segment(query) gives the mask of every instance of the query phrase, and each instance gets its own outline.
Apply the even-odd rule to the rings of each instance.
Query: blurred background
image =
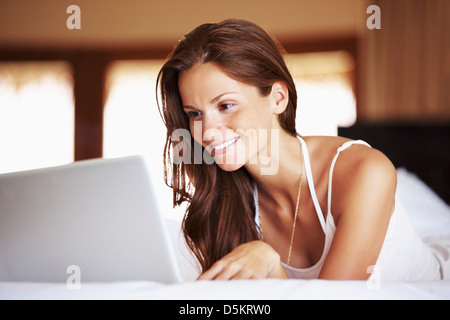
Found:
[[[179,38],[200,24],[232,18],[241,18],[255,22],[279,40],[288,52],[286,60],[296,81],[299,95],[297,122],[298,131],[305,135],[338,135],[365,140],[388,155],[397,167],[405,167],[419,176],[446,202],[450,202],[450,1],[446,0],[232,0],[228,1],[180,0],[0,0],[0,173],[25,170],[68,163],[84,159],[142,154],[147,158],[164,206],[171,208],[171,190],[163,184],[162,154],[165,138],[165,130],[156,105],[155,78],[165,58]],[[378,17],[367,11],[369,5],[377,5],[380,10]],[[367,27],[377,17],[380,30]],[[71,5],[78,5],[79,15],[67,9]],[[68,28],[74,22],[79,23],[79,29]]]

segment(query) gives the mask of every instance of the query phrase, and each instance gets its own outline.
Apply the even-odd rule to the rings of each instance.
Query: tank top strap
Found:
[[[332,184],[332,177],[335,164],[340,153],[351,146],[355,144],[360,144],[365,145],[369,147],[371,147],[369,144],[361,140],[351,140],[353,141],[348,141],[344,143],[341,147],[338,148],[336,153],[333,159],[330,167],[329,176],[328,188],[327,209],[327,214],[331,214],[331,204]]]
[[[326,230],[326,225],[324,216],[321,209],[319,202],[316,195],[311,167],[310,162],[309,155],[306,143],[298,134],[297,136],[302,145],[302,149],[303,159],[305,167],[307,181],[314,206],[324,234]],[[258,191],[256,181],[253,184],[253,193],[255,209],[255,222],[256,226],[259,226],[259,214]],[[257,228],[258,232],[259,234],[259,228]]]
[[[325,234],[326,228],[325,218],[322,212],[315,190],[315,186],[314,184],[309,155],[306,143],[298,134],[297,136],[300,141],[302,145],[302,151],[307,180],[310,192],[315,209],[323,231]]]

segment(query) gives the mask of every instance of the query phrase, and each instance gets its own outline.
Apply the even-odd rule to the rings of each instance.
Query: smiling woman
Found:
[[[160,83],[163,103],[162,110],[168,131],[165,152],[166,168],[173,168],[172,175],[166,182],[173,187],[175,204],[180,204],[186,200],[190,201],[189,213],[185,217],[184,229],[187,241],[205,271],[215,262],[238,245],[258,238],[254,224],[253,181],[242,163],[222,161],[221,168],[215,165],[207,166],[198,166],[181,163],[172,167],[171,154],[173,143],[170,139],[174,130],[183,128],[191,131],[192,135],[190,143],[208,147],[211,142],[213,147],[240,137],[225,154],[246,147],[247,137],[238,134],[238,130],[243,130],[255,127],[247,122],[254,117],[263,121],[263,128],[283,128],[282,133],[295,138],[295,114],[297,97],[294,82],[282,58],[281,47],[256,25],[230,21],[219,28],[214,24],[206,24],[199,27],[183,39],[176,47],[169,60],[163,67],[158,77]],[[284,111],[279,115],[280,121],[273,121],[279,116],[268,116],[275,108],[269,104],[275,101],[282,90],[283,103],[278,107]],[[195,120],[202,120],[203,137],[194,130],[194,118],[186,116],[195,108]],[[185,172],[197,190],[192,196],[188,191],[189,187]],[[277,93],[272,91],[272,86],[277,80],[283,83]],[[262,104],[260,112],[249,106]],[[231,103],[233,107],[223,110],[223,105]],[[213,157],[221,158],[221,154],[216,154],[212,148]],[[190,89],[195,91],[194,95],[189,94]],[[212,141],[216,134],[218,141]],[[255,59],[255,55],[260,55],[259,59]]]
[[[198,279],[286,278],[360,280],[368,278],[367,270],[383,273],[383,280],[434,280],[443,277],[447,262],[425,245],[414,231],[402,206],[396,197],[396,172],[391,162],[381,153],[362,141],[354,141],[339,137],[316,136],[302,137],[296,131],[297,92],[294,81],[285,63],[281,46],[256,24],[242,20],[228,20],[215,24],[203,24],[186,35],[174,48],[157,76],[161,97],[159,105],[167,131],[164,154],[166,183],[173,187],[173,205],[188,202],[183,228],[186,241],[200,263],[203,272]],[[182,139],[192,147],[187,149],[189,162],[173,161],[173,152],[181,141],[173,139],[173,133],[180,130],[189,134]],[[192,162],[198,150],[209,153],[214,162]],[[267,160],[277,164],[275,170],[266,175],[262,170]],[[301,192],[304,184],[309,188]]]

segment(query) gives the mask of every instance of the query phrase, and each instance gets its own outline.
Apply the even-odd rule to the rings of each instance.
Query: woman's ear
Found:
[[[272,98],[273,104],[273,109],[274,113],[279,114],[283,113],[285,110],[288,104],[289,100],[289,91],[286,84],[284,82],[278,81],[272,85],[272,90],[270,94]]]

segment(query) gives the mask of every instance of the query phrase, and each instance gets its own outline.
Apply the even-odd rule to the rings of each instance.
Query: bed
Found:
[[[0,283],[0,299],[127,299],[190,300],[271,300],[317,299],[450,299],[450,281],[433,281],[394,283],[359,281],[294,280],[279,280],[275,279],[259,280],[215,281],[195,281],[198,271],[193,259],[186,247],[180,232],[180,219],[167,218],[167,224],[177,253],[177,257],[184,281],[182,283],[169,285],[147,281],[100,283],[81,283],[80,289],[71,289],[64,283],[56,283],[6,282]],[[421,237],[450,236],[450,206],[446,203],[416,175],[403,168],[398,168],[398,195],[408,210],[413,223]]]
[[[166,214],[167,225],[177,254],[177,258],[184,281],[178,284],[168,285],[149,281],[101,283],[81,283],[80,289],[70,289],[66,284],[18,282],[14,283],[0,282],[0,299],[127,299],[190,300],[282,300],[307,299],[450,299],[450,281],[437,281],[396,283],[359,281],[291,280],[278,280],[274,279],[260,280],[216,281],[196,281],[198,269],[192,256],[187,249],[180,232],[181,222],[179,212]],[[348,128],[333,128],[340,136],[367,141],[371,146],[384,152],[393,162],[397,169],[398,179],[398,196],[407,210],[414,226],[421,237],[450,237],[450,149],[447,144],[450,139],[450,126],[444,126],[378,125],[357,124]],[[301,134],[308,135],[308,131]]]

